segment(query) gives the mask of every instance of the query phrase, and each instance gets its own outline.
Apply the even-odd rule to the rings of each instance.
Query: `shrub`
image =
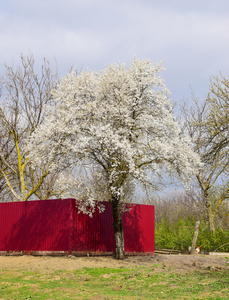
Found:
[[[180,250],[186,252],[191,245],[195,229],[195,222],[194,218],[190,217],[185,219],[181,218],[176,222],[169,222],[168,218],[164,217],[166,218],[162,218],[160,222],[156,223],[155,228],[155,249],[171,249]],[[224,230],[219,227],[216,229],[214,233],[210,232],[209,228],[206,222],[201,221],[197,242],[197,246],[201,246],[201,251],[213,251],[217,250],[220,252],[229,252],[229,230]]]
[[[195,226],[195,222],[194,219],[190,218],[185,219],[181,218],[176,222],[172,223],[168,222],[168,219],[164,218],[163,218],[160,223],[157,223],[155,227],[155,248],[158,249],[163,249],[161,248],[170,249],[174,249],[183,251],[187,251],[189,246],[191,245]]]
[[[197,242],[198,242],[198,244],[201,248],[201,250],[208,251],[210,251],[229,252],[229,230],[224,230],[219,227],[217,228],[216,229],[214,233],[210,231],[206,223],[205,224],[201,224]]]

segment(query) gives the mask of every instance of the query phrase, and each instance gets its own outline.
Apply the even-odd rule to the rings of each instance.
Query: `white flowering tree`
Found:
[[[105,185],[105,190],[113,210],[113,223],[116,246],[116,258],[124,259],[124,241],[122,221],[121,206],[126,183],[132,181],[150,185],[158,175],[166,171],[167,175],[177,173],[185,180],[200,166],[199,157],[189,147],[188,141],[181,134],[173,115],[167,89],[159,73],[163,68],[161,63],[154,65],[147,59],[141,60],[135,58],[129,69],[125,64],[111,65],[99,73],[88,71],[78,74],[74,72],[67,75],[53,92],[55,106],[50,107],[49,117],[36,131],[30,141],[31,158],[36,165],[45,160],[52,163],[52,168],[68,165],[76,166],[80,165],[93,166],[93,170]],[[93,206],[95,198],[90,192],[86,203]]]

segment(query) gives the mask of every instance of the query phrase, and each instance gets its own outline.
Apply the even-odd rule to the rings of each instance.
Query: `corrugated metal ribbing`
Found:
[[[154,206],[144,205],[133,205],[130,211],[124,213],[123,217],[123,221],[125,241],[125,252],[154,252]]]
[[[20,246],[23,242],[23,236],[18,237],[17,234],[17,227],[21,221],[20,221],[22,217],[22,207],[21,203],[16,202],[18,203],[3,203],[1,204],[0,215],[0,250],[10,251],[13,250],[17,251],[20,247]]]
[[[110,252],[114,251],[114,236],[112,224],[112,216],[111,207],[108,202],[104,202],[105,210],[103,213],[99,213],[98,210],[94,213],[92,218],[87,215],[82,213],[78,213],[77,205],[73,203],[74,217],[73,229],[72,242],[72,251],[81,251],[104,252]]]
[[[54,200],[47,200],[45,201],[32,201],[24,202],[2,203],[0,205],[0,251],[67,251],[69,247],[69,223],[70,201]]]

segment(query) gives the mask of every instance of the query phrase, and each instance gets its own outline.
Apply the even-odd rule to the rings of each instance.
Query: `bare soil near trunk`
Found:
[[[166,270],[167,271],[183,273],[194,271],[215,270],[217,271],[222,270],[229,271],[229,256],[220,255],[215,256],[198,254],[194,255],[163,255],[157,254],[153,256],[132,256],[128,257],[123,260],[117,260],[112,257],[108,256],[79,257],[71,256],[60,257],[42,256],[31,256],[27,255],[19,256],[0,256],[0,270],[9,269],[20,269],[43,270],[51,271],[52,270],[74,270],[84,268],[99,268],[103,267],[108,268],[118,268],[122,267],[127,268],[132,268],[136,266],[143,266],[151,268],[156,271]]]

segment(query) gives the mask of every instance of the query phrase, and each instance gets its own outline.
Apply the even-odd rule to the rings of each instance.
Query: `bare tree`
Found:
[[[54,184],[56,177],[54,174],[50,175],[48,164],[42,164],[34,170],[29,163],[27,158],[28,152],[24,150],[29,138],[38,125],[42,123],[45,115],[45,104],[52,102],[51,90],[55,87],[57,79],[57,74],[52,74],[49,63],[45,58],[41,67],[41,71],[38,75],[35,70],[35,61],[33,55],[25,56],[21,55],[21,65],[16,68],[5,65],[5,73],[1,78],[0,120],[0,126],[1,130],[0,137],[0,170],[1,198],[13,200],[27,201],[32,195],[36,195],[38,198],[55,195],[54,189]],[[41,193],[40,187],[46,182],[46,192]]]
[[[204,166],[196,175],[196,179],[201,190],[202,197],[205,202],[210,229],[211,231],[215,231],[215,220],[224,202],[229,197],[229,189],[228,174],[229,168],[228,145],[229,147],[228,128],[229,124],[228,119],[228,111],[229,107],[228,102],[229,93],[228,86],[228,81],[224,80],[220,81],[217,77],[212,79],[208,97],[205,101],[201,103],[193,96],[193,106],[190,108],[183,104],[182,106],[183,128],[189,135],[191,137],[194,144],[194,149],[200,156]]]

